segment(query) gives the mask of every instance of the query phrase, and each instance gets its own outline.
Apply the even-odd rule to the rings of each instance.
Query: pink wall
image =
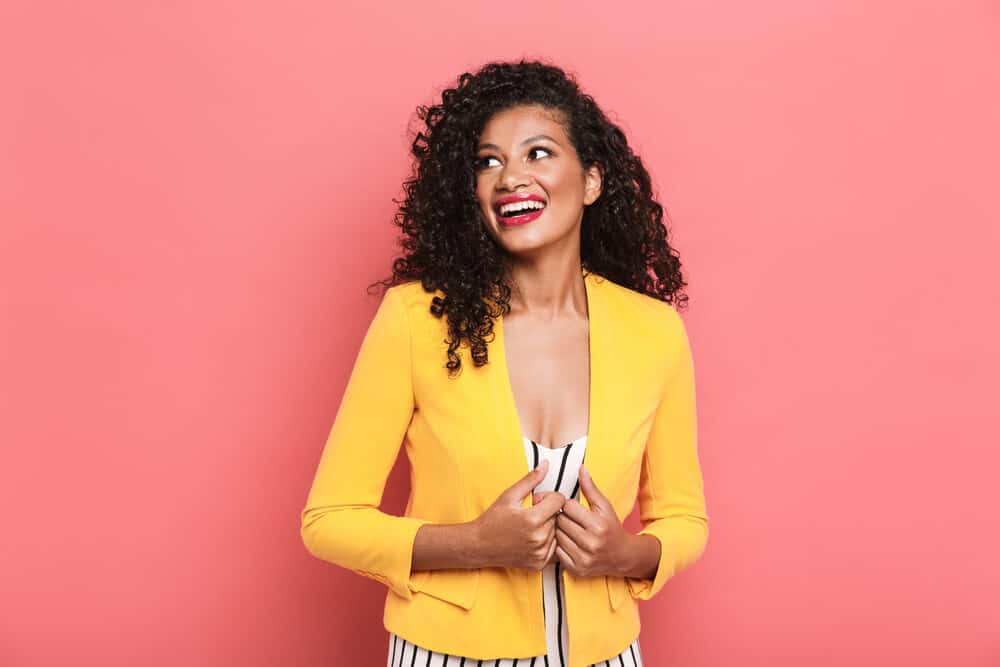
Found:
[[[408,167],[406,127],[414,108],[462,72],[491,59],[542,55],[578,72],[583,85],[618,118],[645,159],[671,216],[690,282],[688,321],[698,368],[701,446],[712,532],[706,556],[643,608],[643,651],[652,666],[1000,665],[997,482],[998,201],[1000,14],[990,2],[771,2],[750,3],[536,3],[528,6],[441,1],[374,7],[366,3],[20,3],[0,9],[3,101],[0,105],[0,344],[3,462],[0,466],[0,661],[1,665],[384,665],[387,640],[380,621],[384,587],[311,558],[299,540],[299,513],[361,337],[378,302],[363,289],[387,270],[393,248],[392,203]],[[390,480],[385,508],[401,512],[407,491],[403,458]]]

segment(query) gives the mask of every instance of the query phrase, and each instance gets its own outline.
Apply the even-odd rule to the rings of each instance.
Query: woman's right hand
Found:
[[[489,566],[500,566],[542,570],[552,559],[556,545],[555,533],[556,517],[566,500],[565,496],[556,492],[545,492],[533,495],[538,501],[530,508],[521,507],[522,500],[545,478],[549,460],[543,460],[540,466],[523,477],[503,492],[485,512],[474,522],[480,549]]]

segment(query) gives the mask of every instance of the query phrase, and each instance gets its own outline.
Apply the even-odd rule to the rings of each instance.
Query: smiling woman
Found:
[[[477,194],[490,235],[511,254],[526,246],[545,244],[578,231],[584,209],[595,201],[600,193],[601,179],[600,166],[595,163],[585,170],[565,130],[566,120],[564,112],[537,105],[519,105],[498,112],[491,117],[482,131],[477,160]],[[529,229],[522,226],[541,218],[544,212],[547,220]],[[504,235],[505,228],[519,226],[517,235]]]
[[[708,522],[697,450],[693,358],[679,308],[686,300],[677,252],[668,244],[662,206],[652,196],[649,175],[621,132],[567,73],[547,63],[490,63],[442,92],[441,104],[417,109],[427,128],[413,139],[414,170],[397,216],[405,255],[394,260],[386,291],[361,346],[302,515],[302,537],[311,554],[386,585],[384,620],[389,667],[529,667],[640,666],[638,600],[650,600],[675,575],[699,559],[707,543]],[[404,444],[412,468],[410,497],[403,517],[378,510],[388,474]],[[637,501],[642,529],[633,535],[622,525]]]
[[[489,63],[476,72],[460,74],[457,86],[442,91],[440,104],[418,107],[418,116],[426,125],[413,140],[414,174],[404,184],[405,195],[394,220],[403,232],[406,254],[395,261],[391,278],[379,282],[386,286],[417,279],[430,289],[441,287],[448,297],[432,305],[448,324],[447,368],[454,376],[462,366],[459,348],[467,345],[473,365],[488,364],[488,340],[500,309],[508,310],[517,270],[538,265],[511,251],[531,248],[573,230],[563,247],[576,245],[576,256],[563,256],[564,272],[570,259],[636,291],[684,308],[687,300],[679,255],[668,243],[663,207],[653,196],[650,176],[623,133],[563,69],[543,62]],[[547,205],[540,216],[506,219],[493,207],[504,198],[537,198]],[[517,222],[539,223],[521,227]]]

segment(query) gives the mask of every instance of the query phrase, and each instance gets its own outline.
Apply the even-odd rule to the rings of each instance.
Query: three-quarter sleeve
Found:
[[[642,528],[638,534],[654,535],[661,543],[661,553],[657,571],[653,579],[626,578],[627,587],[634,598],[648,600],[660,591],[668,579],[697,560],[705,549],[708,537],[708,523],[698,451],[694,368],[690,344],[683,322],[672,305],[669,309],[669,323],[667,343],[673,352],[663,396],[657,410],[642,460],[638,498]]]
[[[317,558],[343,567],[387,585],[393,592],[407,599],[412,598],[411,571],[413,545],[419,526],[429,522],[419,518],[390,515],[379,509],[387,477],[395,462],[410,422],[414,407],[411,366],[411,347],[408,317],[397,289],[388,288],[363,340],[322,454],[301,518],[301,536],[308,551]]]

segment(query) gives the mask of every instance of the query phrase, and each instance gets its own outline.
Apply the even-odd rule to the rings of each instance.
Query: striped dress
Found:
[[[565,667],[568,663],[568,634],[561,578],[561,563],[555,559],[542,569],[543,593],[542,597],[545,623],[547,650],[546,654],[527,658],[504,658],[476,659],[440,653],[416,645],[390,631],[389,638],[387,667]],[[526,458],[530,465],[529,470],[536,468],[544,457],[550,462],[545,479],[535,487],[534,492],[557,491],[571,498],[579,498],[579,468],[583,461],[587,436],[584,435],[561,447],[553,448],[541,446],[523,435]],[[595,663],[596,667],[643,667],[638,637],[623,652],[599,663]]]

